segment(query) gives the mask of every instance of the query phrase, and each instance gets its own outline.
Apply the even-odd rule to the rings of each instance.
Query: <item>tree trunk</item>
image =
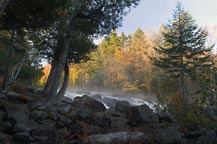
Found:
[[[4,71],[4,75],[2,87],[2,90],[7,90],[9,82],[9,76],[8,78],[9,74],[8,76],[9,72],[9,71],[11,64],[11,59],[13,51],[14,47],[13,49],[15,37],[15,30],[13,27],[11,35],[11,44],[9,48],[7,58],[5,67]]]
[[[48,97],[48,101],[46,105],[49,105],[55,103],[56,101],[57,89],[58,91],[59,84],[61,77],[62,72],[65,65],[65,64],[67,57],[70,41],[69,37],[65,37],[64,41],[63,45],[64,44],[63,48],[58,52],[56,52],[57,60],[53,59],[52,67],[48,80],[48,84],[46,84],[46,89],[43,90],[43,94],[47,95]]]
[[[66,61],[64,68],[64,80],[62,85],[56,97],[56,100],[60,100],[64,95],[68,86],[69,76],[69,67],[67,62]]]
[[[52,84],[55,78],[55,74],[58,66],[58,61],[57,61],[59,54],[57,53],[54,54],[55,56],[52,62],[51,66],[52,66],[48,77],[47,81],[45,85],[42,93],[46,96],[48,95],[51,90]]]

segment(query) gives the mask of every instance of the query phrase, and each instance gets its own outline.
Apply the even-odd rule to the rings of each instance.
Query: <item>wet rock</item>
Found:
[[[116,103],[120,101],[112,98],[107,97],[103,97],[103,102],[110,108],[115,108]]]
[[[168,112],[160,112],[159,111],[158,116],[160,122],[165,121],[171,123],[175,123],[176,121],[175,117],[170,113]]]
[[[82,109],[80,109],[80,111],[79,109],[75,115],[74,119],[78,121],[82,121],[87,123],[90,124],[94,124],[96,122],[96,118],[95,115],[89,112]]]
[[[30,143],[33,144],[49,144],[49,141],[50,137],[48,136],[33,136],[33,140],[37,143]],[[30,144],[29,142],[28,144]]]
[[[130,108],[130,103],[126,101],[118,101],[115,105],[115,110],[125,115],[126,116]]]
[[[102,99],[102,96],[99,94],[93,94],[92,97],[97,100]]]
[[[72,105],[67,103],[64,104],[63,102],[63,104],[59,104],[55,105],[55,107],[58,113],[59,112],[61,114],[65,115],[69,113],[71,111],[72,107]]]
[[[6,114],[8,113],[1,111],[0,112],[0,121],[2,121],[7,115]]]
[[[14,136],[14,140],[17,142],[15,143],[19,142],[23,144],[27,144],[28,143],[33,139],[29,133],[27,132],[22,132],[20,133],[16,133]]]
[[[72,120],[64,116],[59,116],[58,122],[62,123],[63,125],[68,127],[72,122]]]
[[[177,143],[181,141],[181,136],[177,130],[176,128],[170,127],[171,128],[161,129],[160,129],[157,136],[157,140],[159,144],[173,144]]]
[[[28,120],[27,120],[23,122],[17,122],[14,127],[13,131],[15,132],[19,132],[28,131],[28,132],[34,130],[38,128],[39,124],[34,121]]]
[[[71,124],[69,129],[71,133],[76,134],[81,134],[83,130],[82,129],[82,125],[80,123],[76,122],[76,123]]]
[[[124,115],[119,112],[115,111],[111,109],[109,109],[104,112],[97,113],[96,117],[97,121],[97,125],[101,127],[104,131],[126,131],[130,129],[130,126],[128,125],[129,121],[130,120],[126,119]]]
[[[145,134],[140,132],[116,132],[118,133],[114,133],[102,134],[89,136],[84,142],[84,144],[121,144],[138,143],[144,143],[146,138]]]
[[[152,109],[151,109],[145,104],[143,105],[131,107],[128,113],[128,119],[129,119],[132,126],[135,126],[141,124],[154,123],[158,122],[158,119],[156,113],[154,113]]]
[[[106,110],[105,106],[101,103],[93,98],[90,97],[86,95],[85,95],[81,97],[77,97],[74,99],[73,106],[80,108],[82,108],[88,111],[93,112],[98,112]]]
[[[54,121],[50,120],[45,120],[40,122],[43,123],[39,125],[38,128],[31,132],[33,134],[31,135],[38,136],[49,136],[52,132],[53,131],[55,130],[55,125],[56,123]]]
[[[73,103],[72,99],[64,96],[64,97],[61,98],[60,103],[71,104]]]
[[[5,111],[8,113],[16,113],[17,111],[25,113],[28,113],[29,111],[27,105],[23,104],[10,103],[8,102],[5,106]]]
[[[0,99],[4,99],[6,96],[6,94],[4,93],[0,93]]]
[[[113,117],[110,119],[111,123],[110,121],[111,125],[110,123],[110,129],[113,131],[126,131],[130,130],[131,126],[130,128],[129,121],[128,120],[121,117]]]
[[[27,116],[24,112],[20,111],[14,111],[9,113],[8,111],[8,120],[12,123],[14,124],[18,122],[24,122],[30,119],[28,119],[28,114]]]
[[[10,144],[11,142],[11,136],[4,133],[0,132],[0,144]]]
[[[13,125],[8,121],[3,121],[1,122],[0,123],[0,131],[9,133],[13,128]]]

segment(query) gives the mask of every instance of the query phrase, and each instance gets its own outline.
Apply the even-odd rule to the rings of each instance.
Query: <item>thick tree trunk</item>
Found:
[[[13,51],[14,47],[13,49],[15,37],[15,29],[12,29],[11,38],[11,44],[9,48],[7,58],[5,67],[4,72],[4,77],[2,86],[2,90],[7,90],[9,82],[9,77],[8,75],[11,64],[11,59]]]
[[[48,97],[48,101],[46,105],[49,105],[55,103],[57,101],[56,98],[57,92],[59,85],[59,84],[61,77],[62,72],[65,65],[65,64],[67,57],[70,41],[71,40],[67,37],[66,37],[63,44],[64,44],[63,48],[57,53],[56,52],[56,56],[58,56],[57,60],[54,59],[52,64],[52,68],[48,80],[48,82],[50,83],[46,84],[46,89],[43,90],[43,94],[47,95]]]
[[[64,80],[62,85],[56,97],[56,100],[60,100],[64,95],[66,91],[68,86],[69,76],[69,67],[67,62],[66,61],[64,68]]]
[[[46,96],[48,95],[51,90],[52,84],[55,78],[55,74],[58,66],[58,61],[57,61],[59,54],[57,53],[55,53],[55,56],[53,60],[51,65],[52,65],[49,75],[47,81],[45,85],[42,93]]]

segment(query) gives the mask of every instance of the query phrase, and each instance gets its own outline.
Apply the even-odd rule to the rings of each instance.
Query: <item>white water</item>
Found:
[[[130,105],[135,106],[146,104],[147,105],[152,109],[154,109],[154,107],[157,103],[153,101],[149,100],[149,101],[139,98],[131,96],[122,96],[112,95],[108,93],[88,92],[87,93],[79,91],[67,90],[65,96],[71,98],[72,100],[76,97],[81,97],[85,94],[91,97],[92,97],[98,101],[99,101],[104,104],[107,109],[114,106],[116,102],[121,101],[126,101],[130,103]],[[97,94],[101,95],[97,97],[94,96]]]

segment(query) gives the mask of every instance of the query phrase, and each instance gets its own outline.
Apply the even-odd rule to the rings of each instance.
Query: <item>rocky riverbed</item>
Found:
[[[217,144],[217,131],[210,131],[203,129],[196,131],[191,131],[184,133],[180,132],[179,127],[176,123],[176,118],[171,113],[165,112],[154,112],[147,104],[137,105],[133,105],[126,101],[116,101],[112,107],[106,108],[104,104],[87,95],[83,95],[72,100],[66,97],[53,107],[46,109],[41,109],[33,108],[34,99],[28,98],[28,96],[24,99],[11,97],[1,93],[0,96],[0,144],[149,144],[153,143],[160,144],[173,144],[177,143],[184,144],[201,144],[206,143]],[[217,116],[217,109],[212,109],[213,115]],[[99,94],[94,96],[100,98]]]

